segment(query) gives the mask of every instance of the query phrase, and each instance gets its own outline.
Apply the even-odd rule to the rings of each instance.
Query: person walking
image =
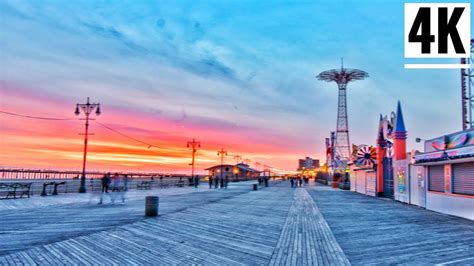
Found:
[[[216,176],[214,180],[215,188],[216,190],[218,187],[219,182],[219,178],[217,177]]]
[[[210,175],[208,180],[209,182],[209,189],[212,189],[213,181],[212,175],[211,177]]]
[[[194,187],[197,188],[198,188],[199,182],[199,178],[200,177],[196,176],[194,178]]]
[[[128,191],[128,183],[129,179],[128,175],[124,175],[123,178],[123,191]]]
[[[299,183],[299,187],[302,187],[302,179],[300,176],[298,181]]]
[[[291,188],[295,187],[294,186],[294,177],[291,177],[290,180]]]
[[[224,188],[224,181],[225,181],[223,176],[220,180],[220,187],[221,189]]]
[[[226,176],[225,179],[225,184],[224,182],[225,188],[226,189],[227,189],[229,181],[229,176]]]
[[[119,173],[115,173],[112,177],[112,192],[120,190],[119,189],[119,184],[120,178],[118,174]]]
[[[108,191],[110,183],[110,173],[108,173],[104,175],[101,180],[102,189],[102,193],[108,193]]]
[[[120,194],[120,186],[119,188],[120,177],[118,173],[116,173],[111,177],[112,187],[112,193],[110,196],[112,204],[116,203],[115,202],[116,197],[119,192]]]
[[[106,173],[101,179],[101,183],[102,187],[100,197],[99,203],[97,204],[101,204],[103,203],[103,199],[104,193],[109,193],[108,191],[111,181],[110,173]]]
[[[125,194],[128,189],[127,187],[128,183],[128,175],[123,175],[121,179],[121,186],[118,188],[120,196],[121,196],[121,200],[122,204],[125,203]]]

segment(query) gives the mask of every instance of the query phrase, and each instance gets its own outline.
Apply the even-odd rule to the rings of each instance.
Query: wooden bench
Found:
[[[57,191],[58,186],[62,185],[66,185],[66,182],[64,181],[60,182],[55,182],[54,187],[53,195],[58,195],[58,189]]]
[[[153,181],[141,181],[141,182],[137,184],[137,189],[149,189],[147,190],[151,189]]]
[[[29,198],[30,196],[30,192],[32,183],[0,183],[0,196],[4,196],[5,199],[12,198],[17,198],[18,195],[20,199],[21,198],[25,195]]]
[[[50,186],[54,186],[53,193],[52,191],[51,195],[58,195],[58,186],[62,185],[66,185],[66,182],[64,181],[60,182],[47,182],[43,183],[43,187],[42,191],[41,196],[47,196],[47,187]],[[50,190],[51,192],[51,189]]]

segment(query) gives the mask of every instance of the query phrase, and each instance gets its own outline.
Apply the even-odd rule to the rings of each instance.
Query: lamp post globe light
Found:
[[[197,179],[196,181],[194,177],[195,161],[195,155],[197,151],[197,148],[200,148],[201,146],[200,142],[195,140],[193,137],[193,140],[187,142],[187,148],[192,148],[192,160],[191,164],[192,168],[192,173],[191,177],[195,185],[196,187],[197,185]]]
[[[80,115],[81,111],[85,114],[85,119],[81,119],[81,120],[85,120],[85,127],[84,140],[83,161],[82,174],[80,180],[79,193],[85,193],[86,191],[85,181],[86,177],[86,167],[87,149],[88,139],[89,131],[88,133],[89,123],[89,116],[95,111],[96,116],[101,114],[100,105],[100,103],[90,103],[89,98],[88,96],[87,98],[87,102],[84,104],[76,104],[75,114],[76,116]]]
[[[223,167],[224,157],[228,155],[228,153],[229,152],[225,151],[222,147],[221,150],[217,152],[217,155],[220,156],[221,162],[221,166],[220,177],[222,181],[223,175]]]

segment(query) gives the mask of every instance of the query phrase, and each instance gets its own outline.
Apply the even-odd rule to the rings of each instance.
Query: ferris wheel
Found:
[[[371,167],[375,164],[376,160],[376,150],[373,146],[362,145],[358,147],[355,157],[355,164],[360,167]]]

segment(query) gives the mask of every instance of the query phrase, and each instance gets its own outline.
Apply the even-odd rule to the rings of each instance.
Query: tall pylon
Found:
[[[462,129],[465,130],[474,127],[474,115],[473,117],[474,109],[474,91],[473,93],[474,87],[474,68],[473,70],[474,62],[474,39],[471,39],[470,56],[469,58],[461,58],[461,64],[469,64],[472,66],[468,69],[461,69],[461,93],[462,99],[461,97],[462,103]]]
[[[321,72],[321,73],[315,77],[319,80],[330,82],[335,82],[338,86],[338,105],[337,116],[336,139],[334,165],[333,165],[336,170],[341,170],[345,168],[347,161],[349,161],[351,153],[350,147],[348,119],[347,102],[347,83],[358,80],[362,80],[370,76],[364,71],[356,69],[346,69],[343,65],[343,60],[341,57],[341,69],[333,69]]]

